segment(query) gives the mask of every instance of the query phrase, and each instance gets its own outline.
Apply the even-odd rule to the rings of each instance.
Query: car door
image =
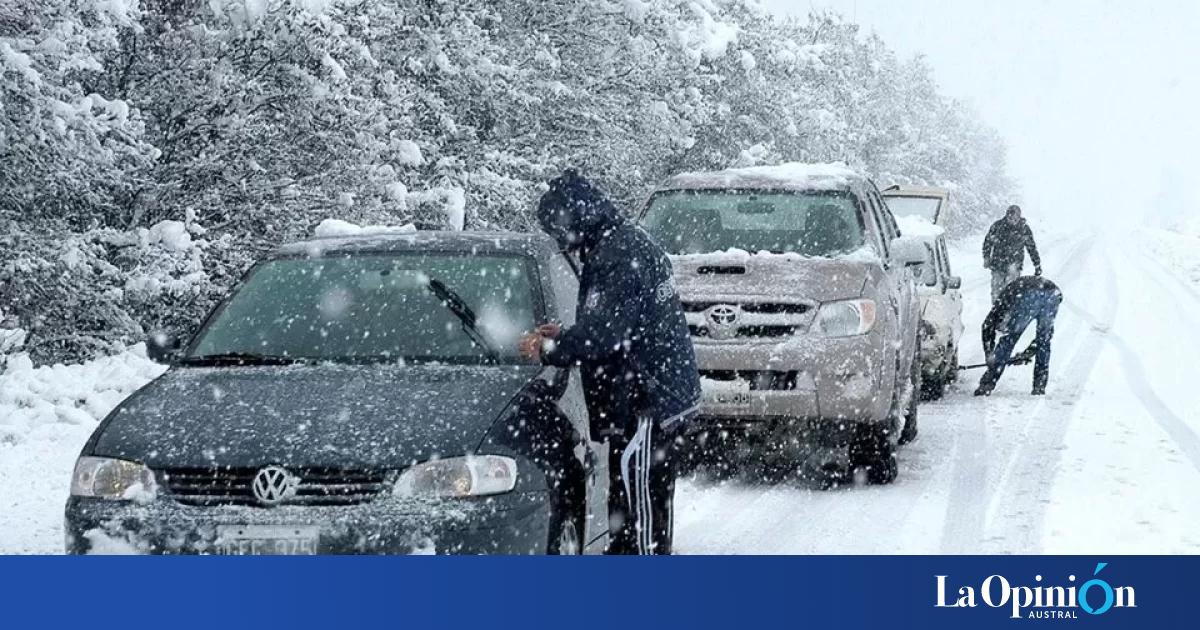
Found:
[[[906,366],[915,357],[917,337],[916,333],[919,315],[919,305],[912,268],[888,261],[887,271],[895,301],[894,307],[896,314],[901,347],[901,365]],[[894,218],[876,189],[872,185],[869,195],[875,207],[883,237],[889,244],[901,234]]]
[[[578,368],[561,369],[557,378],[566,380],[564,397],[560,406],[578,433],[585,438],[584,444],[577,445],[575,454],[583,464],[587,475],[586,486],[584,537],[585,551],[592,553],[602,553],[607,544],[608,534],[608,492],[609,488],[608,459],[608,443],[595,440],[591,435],[589,418],[584,400],[584,393]],[[575,324],[578,293],[578,264],[565,255],[554,256],[550,266],[550,273],[556,301],[560,306],[558,312],[559,323],[565,328]]]
[[[947,303],[948,325],[951,332],[952,344],[956,349],[964,331],[964,325],[962,321],[963,301],[960,288],[952,288],[948,286],[953,276],[945,238],[939,236],[937,244],[937,250],[939,255],[941,271],[941,281]]]

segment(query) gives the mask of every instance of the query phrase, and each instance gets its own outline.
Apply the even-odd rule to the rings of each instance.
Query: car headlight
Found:
[[[460,497],[493,495],[509,492],[515,487],[517,479],[517,465],[514,459],[501,456],[485,455],[440,459],[418,464],[404,471],[395,484],[394,495],[407,497],[426,496]]]
[[[818,312],[816,326],[819,332],[829,337],[845,337],[866,334],[872,330],[876,321],[876,305],[873,300],[865,299],[856,299],[832,302],[822,304]]]
[[[78,459],[74,471],[71,486],[71,496],[143,502],[153,499],[157,492],[157,486],[152,471],[142,464],[124,460],[110,458],[85,456]]]

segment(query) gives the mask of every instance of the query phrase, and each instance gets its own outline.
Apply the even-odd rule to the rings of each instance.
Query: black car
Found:
[[[493,233],[419,233],[404,235],[318,239],[287,245],[256,265],[186,344],[161,335],[147,342],[151,356],[172,367],[124,402],[102,422],[80,454],[66,508],[66,549],[80,554],[102,544],[148,553],[270,554],[445,553],[573,553],[602,548],[607,539],[607,456],[588,437],[586,412],[576,374],[522,361],[516,353],[517,336],[544,321],[573,322],[577,282],[572,266],[547,237]]]

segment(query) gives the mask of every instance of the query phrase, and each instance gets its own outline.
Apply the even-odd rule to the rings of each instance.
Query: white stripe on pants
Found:
[[[621,455],[621,472],[627,499],[629,503],[629,513],[634,519],[634,531],[636,535],[640,554],[647,555],[653,552],[653,512],[650,487],[650,472],[653,456],[651,433],[653,423],[648,419],[639,419],[637,430]]]

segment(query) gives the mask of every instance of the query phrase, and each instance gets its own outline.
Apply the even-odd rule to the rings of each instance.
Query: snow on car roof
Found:
[[[730,169],[719,171],[682,173],[671,178],[663,189],[769,189],[792,190],[847,190],[852,183],[864,180],[863,176],[844,164],[809,164],[793,162],[770,166],[760,166]]]
[[[950,189],[942,187],[907,185],[894,185],[881,191],[881,195],[885,197],[930,197],[947,198],[950,194]]]
[[[516,252],[526,254],[545,254],[557,251],[557,247],[552,239],[545,234],[491,231],[429,231],[375,232],[370,231],[354,235],[341,235],[317,237],[282,245],[275,251],[275,256],[317,255],[334,252],[386,252],[440,249],[461,249],[485,252]]]
[[[902,236],[910,236],[930,240],[934,240],[945,233],[945,228],[934,224],[924,217],[913,215],[903,215],[901,216],[894,216]]]

